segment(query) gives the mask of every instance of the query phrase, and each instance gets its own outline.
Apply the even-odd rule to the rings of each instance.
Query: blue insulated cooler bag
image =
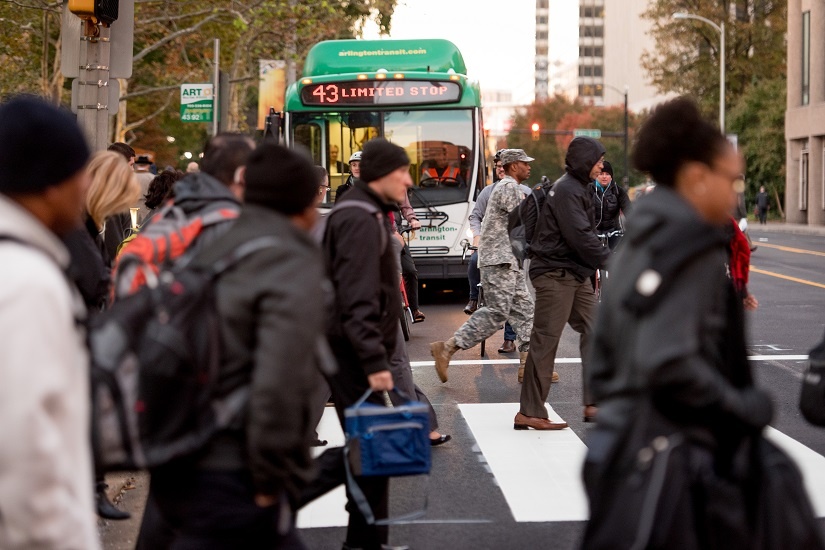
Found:
[[[348,464],[354,476],[400,476],[424,474],[429,473],[431,467],[429,413],[427,406],[421,402],[411,401],[402,393],[396,392],[408,401],[404,406],[388,407],[365,402],[372,392],[368,390],[355,404],[345,410],[346,449],[348,456]]]

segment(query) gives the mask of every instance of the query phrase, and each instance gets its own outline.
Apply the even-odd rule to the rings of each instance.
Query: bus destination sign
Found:
[[[306,85],[300,92],[303,105],[314,106],[390,105],[402,105],[431,104],[457,102],[461,97],[461,87],[457,82],[431,81],[375,80],[373,81],[362,81],[331,83],[322,83]]]

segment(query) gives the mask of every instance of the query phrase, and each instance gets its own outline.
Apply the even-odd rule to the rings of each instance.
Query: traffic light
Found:
[[[118,14],[119,0],[69,0],[68,7],[69,11],[83,19],[91,19],[102,23],[107,26],[117,20]]]
[[[533,123],[531,127],[532,135],[532,140],[537,142],[540,138],[540,127],[539,123]]]

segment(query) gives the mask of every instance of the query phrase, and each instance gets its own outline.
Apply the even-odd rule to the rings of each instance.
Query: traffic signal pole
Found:
[[[82,22],[80,66],[79,82],[78,121],[86,136],[92,151],[102,151],[108,147],[108,114],[110,54],[110,28],[96,22],[92,19],[83,19]]]

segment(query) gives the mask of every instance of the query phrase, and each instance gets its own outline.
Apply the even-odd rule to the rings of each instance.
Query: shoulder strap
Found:
[[[255,238],[233,249],[210,267],[210,272],[213,277],[216,277],[231,267],[244,258],[258,251],[278,245],[281,240],[277,237],[269,235]]]
[[[380,242],[382,254],[385,252],[387,247],[389,236],[384,226],[384,214],[379,208],[372,204],[361,200],[347,200],[336,204],[328,215],[328,217],[332,216],[335,212],[345,208],[359,208],[373,214],[378,222],[379,226]]]

